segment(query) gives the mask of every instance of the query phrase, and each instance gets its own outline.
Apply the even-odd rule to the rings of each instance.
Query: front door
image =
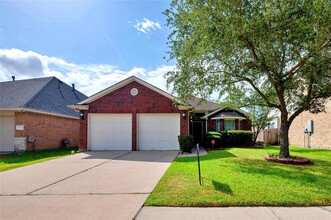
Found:
[[[201,121],[194,121],[192,122],[193,126],[193,129],[192,134],[194,137],[194,144],[195,146],[198,142],[200,146],[203,145],[203,122]]]

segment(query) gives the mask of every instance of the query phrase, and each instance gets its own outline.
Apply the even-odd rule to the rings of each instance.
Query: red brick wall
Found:
[[[173,105],[173,101],[158,93],[136,82],[132,82],[127,85],[120,88],[90,103],[89,106],[89,110],[85,112],[85,120],[81,120],[80,127],[80,149],[87,149],[87,125],[88,113],[131,113],[133,126],[132,131],[132,149],[136,151],[136,114],[141,113],[181,113],[180,122],[180,134],[188,134],[188,124],[189,120],[187,111],[181,111]],[[132,96],[129,91],[133,88],[138,88],[138,93],[136,96]],[[181,114],[185,112],[186,116],[184,120]]]
[[[77,119],[68,118],[43,114],[26,112],[15,112],[15,125],[24,125],[24,131],[15,131],[15,137],[26,137],[32,135],[36,137],[36,141],[34,146],[36,150],[45,149],[49,149],[58,148],[62,146],[62,140],[67,137],[70,138],[71,142],[70,146],[78,146],[79,142],[79,120]],[[32,145],[30,142],[27,146],[27,150],[32,150]]]
[[[251,131],[252,129],[251,120],[247,119],[245,120],[241,120],[240,123],[240,130],[246,130]]]

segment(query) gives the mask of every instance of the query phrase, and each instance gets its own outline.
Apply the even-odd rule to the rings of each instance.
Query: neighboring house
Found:
[[[229,107],[225,106],[221,104],[209,101],[203,101],[199,98],[195,98],[187,102],[193,107],[193,112],[190,118],[190,134],[194,136],[194,144],[198,143],[202,146],[205,142],[204,138],[207,131],[214,131],[237,130],[251,130],[251,122],[248,116],[244,111],[237,109],[233,109]]]
[[[78,91],[74,87],[71,87],[54,77],[30,79],[26,80],[19,80],[15,81],[13,76],[13,81],[4,82],[0,82],[0,152],[14,151],[15,146],[21,150],[46,149],[58,148],[62,146],[63,139],[70,138],[71,142],[71,146],[78,146],[79,141],[79,113],[67,107],[68,106],[88,97]],[[27,142],[27,136],[35,136],[35,143]]]
[[[217,110],[217,104],[209,102],[203,107],[193,100],[189,103],[182,103],[175,101],[175,97],[144,81],[134,76],[132,76],[124,80],[103,90],[88,98],[69,107],[80,111],[81,118],[80,125],[80,144],[79,146],[81,150],[178,150],[178,135],[187,135],[195,132],[189,127],[197,121],[215,121],[215,126],[211,125],[207,127],[215,131],[217,119],[213,119],[215,115],[227,110],[224,108]],[[239,128],[239,119],[235,118],[230,118],[234,120],[235,128]],[[205,120],[198,117],[204,115],[208,111],[214,113],[208,115]],[[241,121],[246,117],[241,113],[239,113]],[[197,126],[204,133],[204,122],[201,127]],[[196,107],[196,112],[193,111]],[[192,121],[190,121],[192,115]]]
[[[326,102],[326,112],[315,114],[310,113],[306,111],[297,116],[292,123],[289,132],[289,139],[290,145],[294,146],[298,146],[310,148],[322,148],[331,149],[331,101]],[[308,127],[310,122],[312,125],[312,133],[305,133],[305,129]]]

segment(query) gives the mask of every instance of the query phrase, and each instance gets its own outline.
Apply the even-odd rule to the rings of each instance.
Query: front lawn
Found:
[[[72,150],[77,151],[77,148],[68,148],[64,149],[48,150],[35,151],[27,152],[20,155],[14,153],[6,154],[0,154],[0,172],[25,166],[33,164],[42,162],[60,157],[67,155],[70,155]]]
[[[264,156],[270,153],[278,152],[279,147],[271,146],[263,149],[228,148],[222,151],[209,151],[207,156],[201,156],[201,169],[203,180],[203,185],[199,186],[197,163],[197,158],[176,158],[169,168],[145,203],[146,206],[312,206],[331,205],[331,151],[319,149],[306,149],[294,147],[290,147],[290,154],[311,158],[314,164],[306,165],[288,165],[269,162],[264,160]]]

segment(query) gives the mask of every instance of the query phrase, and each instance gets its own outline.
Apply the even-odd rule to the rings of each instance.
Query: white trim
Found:
[[[215,117],[210,119],[212,120],[216,120],[223,119],[227,120],[227,119],[231,120],[236,119],[243,120],[247,119],[245,117],[241,117],[233,116],[234,117],[228,116],[224,116],[226,117],[220,116],[222,117]]]
[[[193,108],[193,106],[188,106],[180,105],[176,108],[178,108],[178,110],[192,110]]]
[[[7,111],[24,112],[29,112],[42,114],[54,116],[69,118],[74,119],[79,119],[78,115],[77,117],[71,116],[60,114],[48,112],[37,110],[26,108],[0,108],[0,111]]]
[[[247,113],[239,109],[235,109],[225,106],[227,107],[222,107],[218,109],[217,109],[210,113],[200,118],[202,119],[206,119],[210,116],[218,112],[227,108],[233,110],[233,111],[237,111],[242,114],[246,116],[248,119],[248,117]]]
[[[164,91],[142,80],[135,76],[131,76],[101,91],[82,101],[76,104],[77,105],[89,104],[90,103],[122,87],[134,81],[156,92],[174,101],[175,97]]]
[[[78,105],[74,104],[76,105],[69,105],[66,107],[76,110],[80,111],[78,110],[89,110],[89,105],[80,105],[76,104]]]

